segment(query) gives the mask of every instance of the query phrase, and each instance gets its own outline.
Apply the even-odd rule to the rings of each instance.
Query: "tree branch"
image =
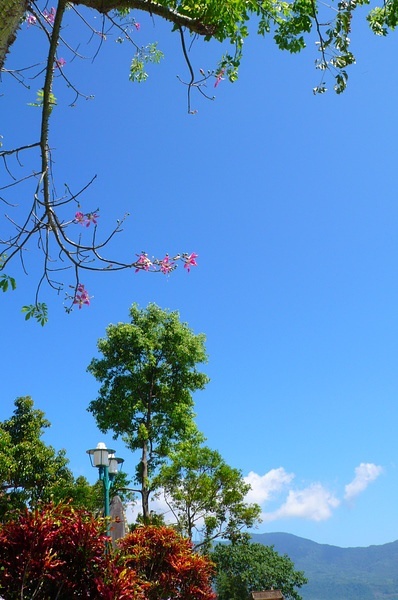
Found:
[[[168,7],[149,0],[77,0],[72,3],[76,5],[82,5],[94,9],[103,14],[105,14],[113,10],[120,9],[138,9],[161,17],[179,26],[188,28],[193,33],[205,36],[210,36],[214,35],[217,29],[217,25],[206,23],[200,19],[194,19]]]

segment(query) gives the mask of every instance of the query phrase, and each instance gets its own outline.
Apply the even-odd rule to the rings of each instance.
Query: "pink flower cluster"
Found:
[[[75,213],[75,217],[74,220],[76,223],[86,227],[89,227],[91,223],[92,224],[96,225],[97,224],[97,220],[100,216],[95,212],[87,213],[83,213],[79,211]]]
[[[42,12],[44,19],[45,17],[46,21],[52,25],[54,24],[54,21],[56,13],[56,10],[53,6],[48,13],[47,9],[46,11],[45,9],[43,13]]]
[[[26,18],[26,21],[28,25],[28,27],[31,26],[35,25],[37,21],[37,18],[32,14],[28,14]]]
[[[140,271],[141,270],[149,271],[153,265],[152,261],[149,258],[145,253],[141,253],[138,258],[138,259],[135,264],[136,265],[136,269],[135,271],[136,273]]]
[[[83,284],[78,284],[76,293],[74,298],[73,303],[78,305],[79,309],[81,309],[83,305],[85,305],[89,306],[90,304],[90,297],[87,290],[85,288]]]
[[[163,259],[155,259],[151,260],[146,253],[142,252],[138,257],[138,259],[134,264],[136,273],[141,270],[150,271],[157,271],[167,275],[176,268],[176,261],[181,259],[184,263],[184,267],[189,273],[192,266],[197,266],[196,258],[199,256],[195,253],[179,255],[171,259],[167,253]]]
[[[55,59],[55,65],[57,68],[61,68],[65,66],[66,62],[66,60],[62,57],[58,59]]]
[[[182,260],[183,258],[184,264],[184,269],[186,269],[188,273],[190,271],[191,266],[197,266],[196,258],[198,257],[198,254],[194,253],[189,254],[191,255],[183,255]]]
[[[42,15],[47,22],[51,25],[55,24],[54,23],[56,12],[56,10],[53,6],[48,13],[47,9],[43,11]],[[28,27],[31,26],[36,25],[37,21],[37,19],[35,15],[29,13],[26,17],[26,21],[28,25]]]

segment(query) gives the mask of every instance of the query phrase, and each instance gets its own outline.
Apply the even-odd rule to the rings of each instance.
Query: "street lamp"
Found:
[[[123,465],[124,459],[115,457],[115,450],[107,448],[104,443],[100,442],[95,449],[91,449],[86,451],[89,455],[92,466],[98,468],[99,474],[99,479],[103,481],[104,495],[104,517],[110,517],[110,490],[114,477],[118,471],[119,465]]]

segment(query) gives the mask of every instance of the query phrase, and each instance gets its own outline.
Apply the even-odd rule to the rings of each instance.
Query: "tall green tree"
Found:
[[[170,456],[170,462],[162,466],[156,480],[173,515],[178,529],[182,534],[194,540],[196,547],[208,548],[214,539],[219,538],[236,541],[242,538],[242,530],[253,527],[260,518],[261,508],[256,504],[249,504],[244,500],[251,486],[244,481],[241,471],[228,465],[217,451],[190,441],[180,443]]]
[[[211,558],[216,565],[215,587],[217,592],[218,600],[249,600],[251,592],[257,590],[277,589],[281,590],[286,600],[302,600],[296,588],[301,588],[307,581],[303,572],[295,570],[293,562],[287,555],[281,556],[271,547],[256,543],[252,543],[247,539],[236,544],[218,544],[211,554]]]
[[[98,348],[103,358],[94,358],[87,369],[101,383],[98,398],[90,403],[89,408],[102,432],[113,431],[115,439],[120,436],[131,451],[140,451],[140,458],[136,471],[136,480],[140,487],[144,521],[150,517],[149,497],[153,487],[153,477],[170,452],[174,444],[192,435],[195,431],[193,393],[204,388],[208,380],[208,376],[198,370],[197,365],[207,362],[204,334],[195,335],[186,323],[181,323],[178,312],[163,310],[154,304],[149,304],[146,309],[140,309],[135,303],[130,310],[130,323],[121,323],[109,326],[106,331],[107,337],[98,341]]]
[[[74,478],[67,466],[68,461],[63,450],[57,452],[52,446],[48,446],[41,438],[50,424],[41,410],[35,409],[33,400],[28,396],[15,399],[15,410],[11,418],[0,423],[0,444],[7,453],[6,460],[0,459],[0,514],[4,514],[11,508],[20,508],[26,505],[33,507],[40,501],[46,501],[50,499],[52,489],[61,481],[70,483]]]

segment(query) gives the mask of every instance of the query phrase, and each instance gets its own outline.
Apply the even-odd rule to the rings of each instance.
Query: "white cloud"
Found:
[[[375,480],[383,471],[383,468],[372,463],[361,463],[355,470],[355,475],[354,479],[350,483],[345,486],[345,494],[344,498],[349,501],[351,500],[365,490],[371,482]]]
[[[295,477],[293,473],[287,473],[283,467],[272,470],[262,476],[252,471],[244,478],[246,483],[250,484],[251,488],[246,497],[247,502],[262,504],[267,501],[273,496],[278,493],[288,485]]]
[[[329,519],[332,516],[333,510],[339,506],[340,501],[322,485],[318,483],[314,483],[308,487],[301,490],[290,490],[287,498],[283,505],[278,509],[272,512],[262,514],[263,521],[272,521],[283,518],[302,518],[315,521],[321,521]]]
[[[301,489],[294,489],[292,484],[296,474],[287,472],[282,466],[271,470],[262,476],[252,471],[243,479],[250,484],[251,488],[246,497],[247,502],[260,504],[263,510],[261,517],[264,522],[269,522],[281,519],[293,518],[304,519],[320,522],[331,518],[335,509],[341,504],[340,500],[321,483],[313,483]],[[349,501],[365,490],[369,484],[373,481],[383,472],[383,468],[372,463],[361,463],[355,470],[355,476],[351,483],[346,485],[344,498]],[[164,515],[166,523],[171,523],[175,521],[172,513],[166,503],[161,492],[157,498],[151,500],[151,510]],[[134,506],[128,506],[127,515],[129,522],[135,521],[136,516],[141,510],[140,501]],[[277,501],[279,497],[280,507],[267,513],[264,506],[271,501]]]

